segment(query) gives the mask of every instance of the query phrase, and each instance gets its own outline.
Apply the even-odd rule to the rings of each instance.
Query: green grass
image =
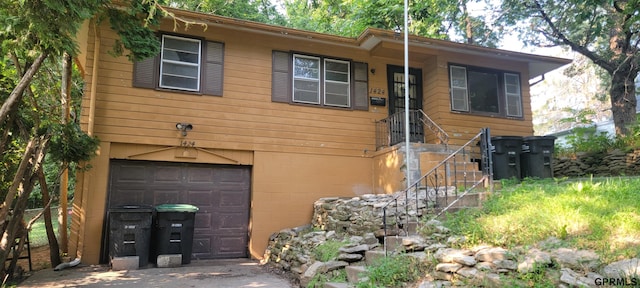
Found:
[[[595,250],[606,264],[621,258],[637,257],[640,253],[640,179],[630,178],[609,178],[596,180],[592,179],[580,181],[548,180],[525,180],[518,184],[504,182],[502,191],[496,193],[483,203],[483,210],[465,210],[459,213],[448,215],[446,225],[459,235],[465,235],[471,245],[483,243],[506,247],[534,245],[552,236],[561,240],[560,246]]]
[[[30,245],[33,247],[37,247],[41,246],[48,245],[48,239],[46,233],[44,222],[44,218],[42,215],[32,226],[31,230],[29,234]],[[52,225],[55,233],[58,235],[58,212],[57,207],[53,207],[51,211],[52,215]],[[24,218],[26,222],[30,221],[39,211],[38,209],[31,209],[26,212]],[[68,216],[68,228],[70,228],[71,222],[71,218],[72,217]]]
[[[335,260],[340,253],[339,249],[344,246],[350,242],[344,241],[329,240],[324,242],[313,249],[313,254],[316,260],[324,262]]]
[[[356,288],[402,287],[407,283],[416,281],[423,276],[427,269],[427,265],[421,262],[417,259],[413,257],[405,255],[398,255],[394,256],[380,258],[375,264],[367,266],[366,279],[356,284]]]

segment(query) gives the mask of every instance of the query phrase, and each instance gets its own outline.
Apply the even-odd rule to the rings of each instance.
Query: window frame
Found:
[[[306,54],[297,52],[292,52],[291,57],[292,65],[291,69],[292,73],[291,86],[291,102],[296,104],[307,105],[312,105],[322,107],[333,108],[354,109],[352,89],[354,89],[353,76],[353,62],[350,60],[333,57]],[[296,99],[296,81],[307,81],[315,79],[296,76],[297,68],[296,70],[296,58],[305,59],[314,59],[318,61],[318,77],[317,81],[318,85],[317,96],[318,101],[316,102]],[[333,104],[327,102],[327,83],[347,83],[346,95],[347,105]],[[347,69],[346,74],[347,78],[347,82],[343,82],[331,80],[327,80],[327,62],[342,63],[347,65]]]
[[[203,73],[202,69],[203,47],[203,42],[201,39],[184,37],[167,34],[162,34],[161,41],[161,45],[158,81],[158,88],[163,89],[178,90],[182,91],[197,92],[201,92],[201,84]],[[165,63],[170,64],[175,64],[183,66],[195,67],[197,72],[196,83],[196,88],[194,89],[163,84],[165,73],[163,73]],[[165,59],[165,39],[167,38],[187,42],[197,43],[198,50],[197,54],[198,58],[197,63],[193,63],[168,59]],[[186,75],[178,75],[178,77],[188,78]]]
[[[449,75],[450,103],[452,112],[463,113],[474,115],[521,119],[524,119],[522,85],[521,74],[518,72],[474,66],[453,63],[449,63],[448,68]],[[474,110],[471,104],[470,93],[470,88],[469,72],[487,73],[496,75],[497,84],[498,112],[494,112]],[[464,87],[455,82],[454,72],[457,68],[459,72],[464,71]],[[510,84],[516,84],[516,93],[508,93]],[[507,83],[508,76],[516,77],[517,82],[513,83]],[[464,99],[464,105],[456,105],[460,103]],[[515,108],[515,113],[513,113],[512,108]],[[510,103],[514,101],[517,103]]]

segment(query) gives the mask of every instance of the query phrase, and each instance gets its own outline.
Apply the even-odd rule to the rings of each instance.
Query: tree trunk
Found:
[[[633,68],[629,65],[624,65],[613,73],[611,81],[610,95],[612,108],[612,113],[615,127],[616,135],[621,136],[629,134],[629,125],[632,125],[636,123],[636,107],[637,103],[636,99],[634,78],[638,75],[638,70]]]
[[[20,187],[17,191],[17,199],[13,208],[11,217],[5,218],[6,225],[3,225],[2,237],[0,241],[0,262],[3,266],[0,275],[4,279],[7,274],[13,271],[6,271],[4,264],[8,257],[15,242],[16,236],[23,222],[24,212],[28,203],[28,199],[37,179],[37,170],[42,164],[48,144],[48,136],[42,136],[38,138],[32,138],[29,142],[30,147],[27,152],[31,151],[33,153],[26,153],[22,161],[29,164],[24,165],[20,165],[22,171],[17,171],[16,175],[23,175],[23,177],[16,177],[13,181],[19,181],[18,185],[12,185]],[[4,208],[7,212],[7,216],[11,205]]]
[[[17,103],[19,103],[25,90],[26,90],[34,76],[41,66],[43,62],[49,54],[45,52],[39,55],[31,66],[29,67],[16,86],[12,91],[9,96],[0,108],[0,120],[4,121],[9,113],[13,110],[17,108]]]
[[[58,214],[60,244],[60,248],[63,253],[68,253],[67,215],[67,208],[68,204],[67,200],[68,196],[68,164],[66,161],[62,163],[62,173],[60,179],[60,204]],[[72,64],[70,53],[65,52],[63,58],[63,64],[61,92],[62,114],[63,124],[67,124],[70,116],[70,112]]]
[[[49,245],[50,255],[51,267],[54,267],[61,263],[60,251],[59,247],[52,224],[52,218],[50,206],[50,198],[44,172],[41,167],[38,171],[39,182],[41,190],[44,207],[44,217],[45,227]]]
[[[36,139],[31,139],[27,144],[25,148],[25,152],[16,172],[13,179],[12,184],[6,196],[4,202],[0,206],[0,227],[4,228],[6,224],[7,219],[9,219],[9,213],[12,208],[13,202],[20,189],[21,182],[30,166],[30,160],[36,148]]]

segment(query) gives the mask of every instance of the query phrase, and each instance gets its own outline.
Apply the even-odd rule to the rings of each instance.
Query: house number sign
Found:
[[[370,88],[369,90],[369,94],[372,95],[385,95],[385,89],[383,88]]]

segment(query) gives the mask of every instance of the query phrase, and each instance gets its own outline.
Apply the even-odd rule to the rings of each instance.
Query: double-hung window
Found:
[[[325,78],[324,101],[325,105],[344,107],[350,107],[350,62],[344,61],[325,59],[325,74]]]
[[[167,35],[162,35],[162,44],[160,70],[160,81],[159,86],[163,88],[176,89],[192,91],[199,91],[200,78],[201,48],[201,40]]]
[[[301,104],[307,104],[320,107],[344,108],[356,110],[369,110],[368,79],[368,63],[356,62],[343,59],[313,55],[307,55],[293,52],[273,51],[272,82],[272,101],[277,102]]]
[[[523,117],[522,106],[522,99],[519,74],[496,70],[474,67],[458,65],[450,65],[449,68],[451,100],[451,107],[453,111],[467,112],[475,114],[500,116],[507,117]]]
[[[293,56],[293,102],[324,105],[325,106],[350,107],[350,74],[350,62],[346,61],[295,54]]]
[[[133,87],[155,89],[178,92],[184,92],[197,94],[222,96],[224,74],[224,43],[208,41],[202,39],[166,34],[160,36],[161,49],[158,55],[134,63],[133,80]]]
[[[300,55],[294,55],[294,62],[293,99],[294,102],[315,104],[320,104],[320,58]]]

